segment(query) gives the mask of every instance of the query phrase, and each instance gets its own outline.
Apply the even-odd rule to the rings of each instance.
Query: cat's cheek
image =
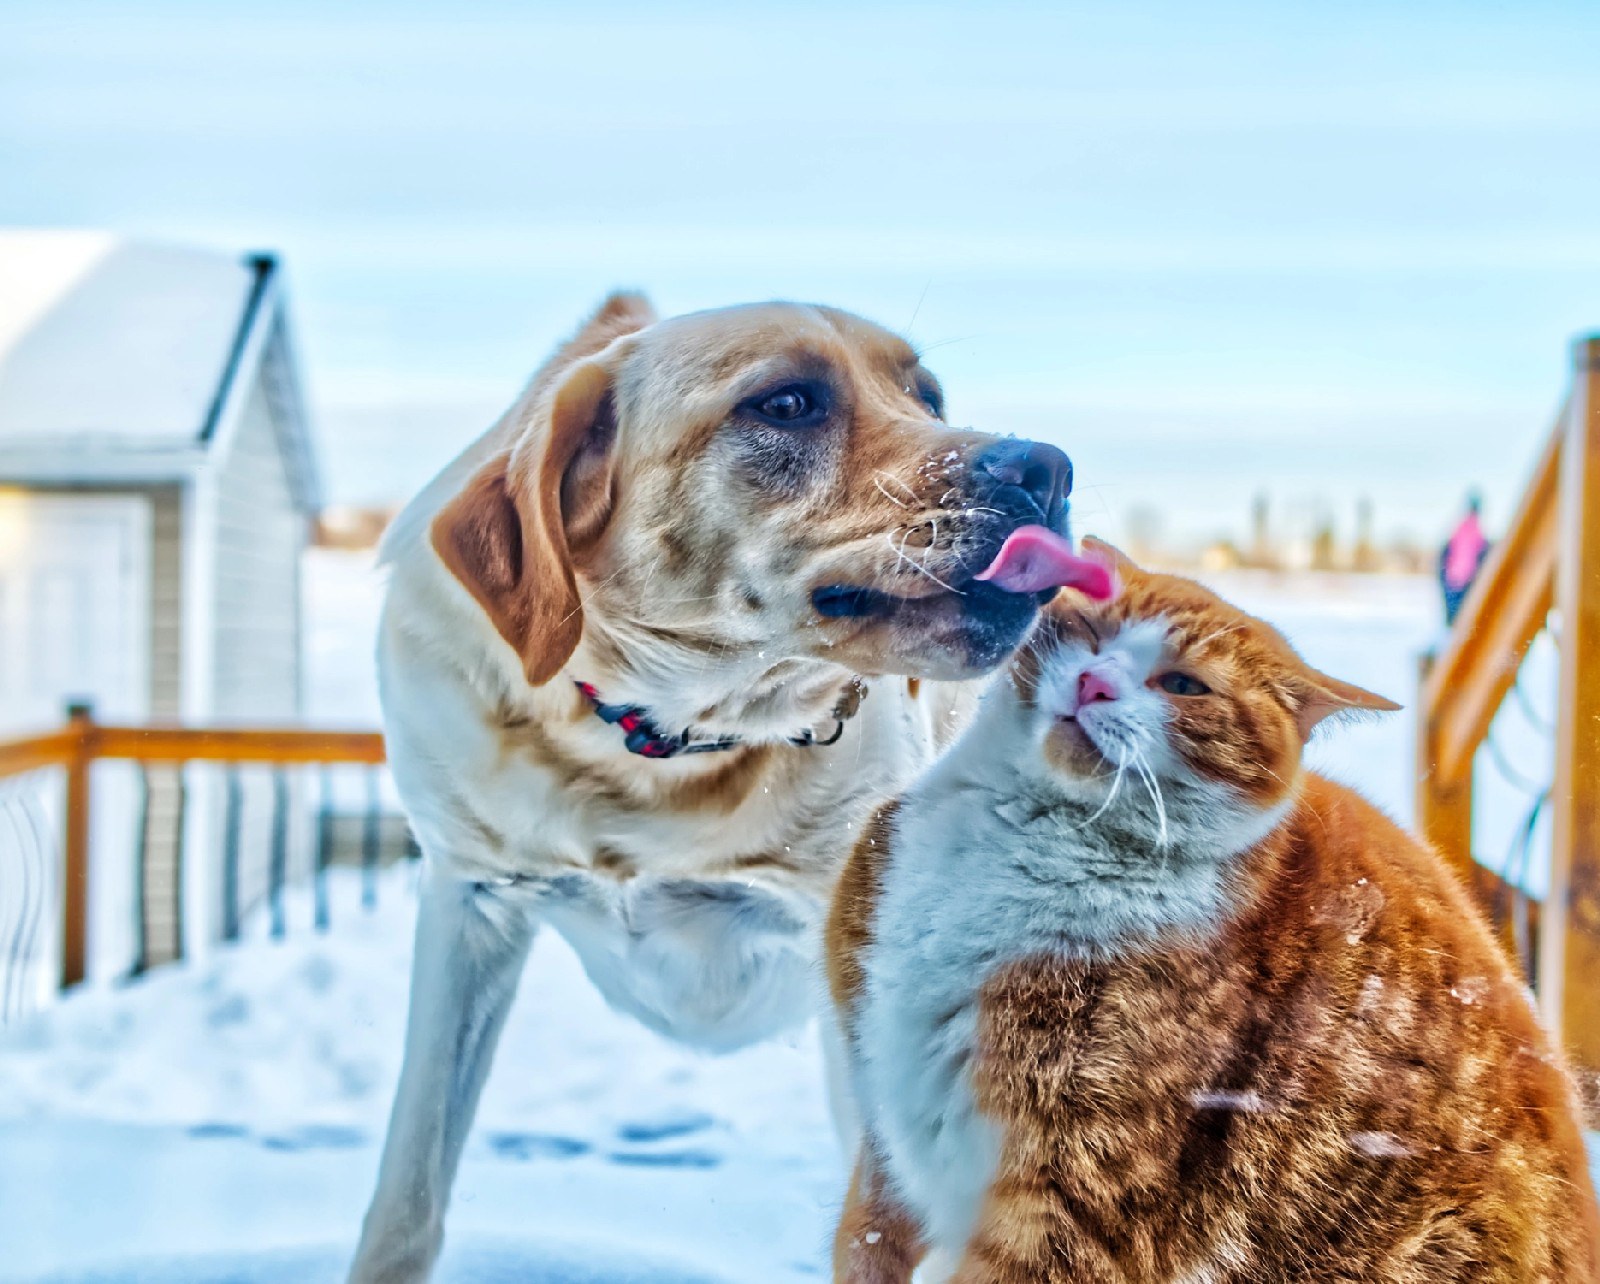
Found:
[[[1236,724],[1190,727],[1174,732],[1173,748],[1197,780],[1225,788],[1253,809],[1273,807],[1292,794],[1300,769],[1301,754],[1299,741],[1280,729],[1257,725],[1244,735]]]

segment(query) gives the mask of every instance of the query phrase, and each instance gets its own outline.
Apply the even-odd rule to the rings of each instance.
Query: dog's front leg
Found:
[[[431,869],[423,881],[413,963],[409,1017],[402,1070],[374,1193],[350,1275],[351,1284],[411,1284],[428,1278],[442,1242],[443,1220],[457,1166],[533,934],[533,922],[525,906],[483,887]]]

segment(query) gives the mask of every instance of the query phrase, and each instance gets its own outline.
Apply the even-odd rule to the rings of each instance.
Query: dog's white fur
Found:
[[[620,671],[596,646],[617,642],[593,619],[556,680],[530,686],[523,662],[478,601],[444,563],[429,536],[438,515],[488,462],[519,440],[530,412],[526,402],[425,489],[397,521],[384,550],[392,569],[379,646],[381,686],[392,769],[425,856],[404,1064],[375,1194],[350,1278],[361,1282],[425,1280],[439,1249],[451,1182],[537,923],[547,923],[572,944],[607,1001],[664,1034],[711,1050],[735,1047],[807,1018],[814,1011],[820,926],[835,875],[871,808],[906,785],[959,724],[969,682],[918,687],[902,678],[880,679],[832,747],[771,749],[747,798],[723,811],[617,806],[603,789],[576,789],[548,755],[521,745],[505,728],[515,723],[558,738],[562,759],[653,788],[689,787],[720,768],[716,754],[653,762],[628,756],[618,731],[586,713],[570,679],[609,682],[608,698],[677,710],[732,709],[718,730],[774,740],[811,727],[828,732],[827,710],[852,678],[849,668],[820,659],[765,653],[759,632],[716,657]],[[749,869],[739,862],[764,849],[782,857]],[[601,864],[600,853],[620,854],[624,872]],[[736,696],[758,692],[741,717]],[[845,342],[854,341],[848,324],[833,322]],[[851,1128],[848,1103],[840,1103],[842,1126]],[[816,327],[809,311],[792,324]]]

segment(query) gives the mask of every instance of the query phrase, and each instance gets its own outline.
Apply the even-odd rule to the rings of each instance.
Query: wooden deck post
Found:
[[[1417,730],[1416,794],[1416,825],[1422,836],[1454,866],[1463,879],[1470,882],[1476,866],[1471,849],[1472,798],[1473,786],[1471,767],[1455,780],[1448,776],[1441,760],[1438,719],[1426,696],[1420,695],[1418,716],[1422,721]],[[1425,654],[1419,662],[1419,692],[1425,692],[1434,662],[1432,654]]]
[[[65,813],[63,829],[61,983],[63,989],[82,982],[86,974],[88,911],[90,822],[90,793],[93,721],[92,706],[75,702],[67,707],[69,730],[74,736],[70,759],[66,765]]]
[[[1575,372],[1562,452],[1559,500],[1560,535],[1555,598],[1560,624],[1560,676],[1554,781],[1550,801],[1552,816],[1551,874],[1540,944],[1540,1007],[1545,1020],[1558,1033],[1581,1070],[1600,1071],[1600,336],[1589,336],[1574,344]]]

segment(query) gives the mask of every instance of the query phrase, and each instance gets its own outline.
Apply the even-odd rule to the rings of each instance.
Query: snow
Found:
[[[371,1184],[401,1047],[414,899],[410,867],[386,875],[374,912],[362,912],[353,875],[335,879],[332,932],[250,941],[201,965],[164,968],[133,985],[83,994],[0,1035],[0,1279],[333,1280],[346,1263]],[[844,1177],[820,1087],[820,1055],[813,1030],[719,1059],[673,1046],[605,1008],[565,945],[548,933],[537,943],[487,1089],[452,1209],[447,1279],[783,1281],[815,1279]]]
[[[290,907],[290,939],[273,943],[256,922],[242,945],[121,987],[89,990],[0,1034],[0,1281],[309,1281],[341,1278],[371,1186],[403,1037],[415,870],[402,866],[384,875],[374,911],[361,911],[355,878],[335,870],[332,932],[315,935],[304,895]],[[832,1218],[846,1178],[827,1115],[814,1029],[727,1057],[707,1057],[670,1044],[604,1007],[566,946],[549,933],[539,938],[504,1038],[457,1186],[441,1279],[459,1281],[794,1281],[824,1279]],[[1416,653],[1437,634],[1437,598],[1427,580],[1229,574],[1213,580],[1227,596],[1276,620],[1315,665],[1408,703],[1413,701]],[[308,684],[319,721],[366,725],[377,712],[369,651],[380,586],[369,559],[318,552],[308,567]],[[1313,746],[1316,763],[1404,819],[1411,815],[1413,721],[1411,712],[1328,729]],[[1530,775],[1540,773],[1542,741],[1524,726],[1514,744]],[[1485,819],[1518,816],[1522,794],[1486,799]]]

